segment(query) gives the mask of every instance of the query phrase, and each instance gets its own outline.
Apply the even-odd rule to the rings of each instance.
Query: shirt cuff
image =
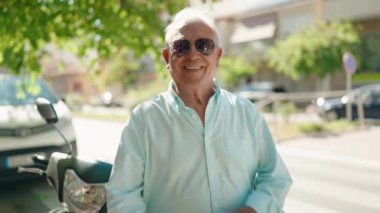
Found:
[[[271,197],[266,194],[262,192],[257,191],[253,191],[249,197],[248,198],[245,204],[248,206],[252,207],[258,213],[283,213],[284,211],[279,206],[275,206],[272,202],[273,202]]]

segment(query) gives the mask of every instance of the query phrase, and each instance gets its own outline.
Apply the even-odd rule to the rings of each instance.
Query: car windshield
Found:
[[[360,97],[367,97],[370,93],[370,92],[372,89],[373,88],[369,85],[366,86],[358,87],[352,90],[348,95],[349,98],[353,100],[357,100]]]
[[[51,91],[45,82],[41,78],[34,81],[30,79],[32,78],[18,76],[18,77],[7,75],[0,75],[0,105],[21,105],[34,104],[37,97],[43,97],[47,99],[52,103],[56,103],[58,100],[54,94]]]

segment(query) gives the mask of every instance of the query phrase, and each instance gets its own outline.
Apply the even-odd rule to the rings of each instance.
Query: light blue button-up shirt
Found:
[[[258,213],[281,212],[285,197],[291,184],[291,178],[283,162],[277,152],[271,135],[263,118],[249,101],[221,89],[216,84],[216,91],[207,104],[204,126],[197,114],[192,108],[186,107],[174,90],[172,82],[167,92],[160,94],[155,98],[140,105],[134,109],[124,129],[107,189],[108,212],[191,213],[227,213],[243,206],[252,206]]]

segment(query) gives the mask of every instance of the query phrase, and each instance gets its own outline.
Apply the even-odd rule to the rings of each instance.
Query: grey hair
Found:
[[[187,7],[178,12],[175,16],[173,20],[165,29],[165,44],[169,46],[169,42],[171,42],[173,38],[179,29],[185,25],[194,21],[200,21],[210,27],[214,33],[216,45],[219,45],[219,38],[217,29],[214,20],[201,11],[193,8]]]

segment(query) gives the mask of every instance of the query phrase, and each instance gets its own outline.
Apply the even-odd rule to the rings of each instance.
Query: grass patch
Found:
[[[357,84],[370,83],[380,82],[380,73],[372,72],[368,73],[358,73],[352,76],[353,83]]]
[[[350,122],[346,120],[336,120],[338,121],[329,122],[325,124],[327,130],[333,132],[340,132],[350,130],[355,128],[359,125],[358,124],[355,120],[355,122]]]
[[[336,120],[338,121],[333,121],[325,123],[303,123],[298,125],[298,129],[299,128],[301,132],[308,134],[309,133],[314,133],[329,132],[333,132],[335,133],[344,131],[352,129],[356,127],[358,123],[354,122],[349,122],[345,120]]]
[[[318,134],[329,133],[339,133],[351,130],[357,127],[357,122],[349,122],[345,120],[337,120],[339,121],[334,121],[326,123],[313,123],[315,122],[307,123],[287,123],[275,125],[269,123],[269,126],[274,136],[277,141],[282,141],[306,135]]]
[[[326,131],[325,125],[318,123],[302,123],[304,124],[299,124],[298,126],[299,130],[303,133],[319,133],[325,131]]]

